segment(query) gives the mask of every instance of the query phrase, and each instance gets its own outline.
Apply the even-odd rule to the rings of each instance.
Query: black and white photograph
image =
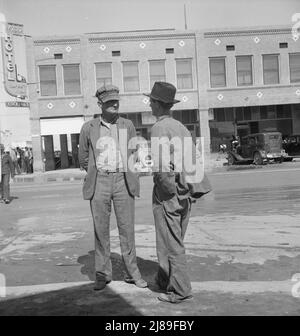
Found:
[[[201,330],[200,316],[300,316],[300,0],[0,0],[0,312],[0,316],[105,316],[98,329],[100,334],[191,334]]]

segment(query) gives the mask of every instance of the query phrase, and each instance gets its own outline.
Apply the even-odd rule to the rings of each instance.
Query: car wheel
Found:
[[[263,160],[260,153],[259,152],[255,152],[254,155],[253,163],[256,165],[261,165],[263,164]]]
[[[228,154],[228,159],[227,157],[228,163],[228,165],[233,165],[235,162],[235,160],[232,154]]]

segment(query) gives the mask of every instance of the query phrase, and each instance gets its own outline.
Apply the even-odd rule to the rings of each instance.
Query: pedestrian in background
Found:
[[[137,264],[134,231],[135,196],[139,196],[139,179],[137,174],[127,169],[127,163],[124,158],[131,155],[133,151],[129,149],[127,153],[122,153],[122,149],[127,148],[129,140],[135,137],[136,132],[132,122],[119,116],[119,89],[111,84],[100,88],[96,91],[97,102],[102,111],[101,117],[96,116],[82,126],[79,142],[79,163],[87,172],[83,186],[83,198],[89,200],[94,224],[95,238],[95,266],[96,278],[94,290],[102,290],[112,279],[112,266],[110,258],[110,226],[111,205],[113,201],[119,232],[121,251],[127,275],[124,280],[141,288],[147,287],[147,282],[143,280]],[[108,155],[105,149],[108,140],[116,145],[110,148]],[[124,140],[125,144],[121,142],[120,130],[128,133]],[[100,152],[102,146],[105,152]]]
[[[15,148],[11,147],[10,151],[10,155],[12,159],[14,167],[14,170],[15,174],[19,174],[21,173],[20,168],[18,163],[17,152]]]
[[[161,301],[172,303],[179,303],[192,298],[191,287],[191,283],[189,278],[184,243],[184,238],[187,228],[191,211],[191,205],[196,199],[209,192],[211,188],[208,180],[204,173],[202,179],[192,182],[188,182],[188,175],[182,162],[175,162],[175,151],[181,150],[174,145],[169,147],[170,155],[167,159],[160,150],[156,153],[153,152],[155,148],[151,148],[154,163],[153,170],[153,179],[154,183],[152,204],[155,224],[156,236],[156,246],[159,268],[155,280],[157,286],[166,292],[162,294],[157,298]],[[190,131],[180,122],[172,118],[170,110],[179,101],[175,99],[176,89],[172,84],[164,82],[155,82],[153,87],[151,93],[147,95],[150,99],[150,106],[152,110],[152,114],[157,117],[157,121],[151,129],[151,144],[154,138],[160,139],[164,138],[170,140],[176,138],[181,140],[181,145],[185,145],[185,140],[189,139],[191,144],[193,144]],[[181,153],[181,161],[186,159],[185,152]],[[177,163],[183,167],[181,170],[176,168]],[[196,146],[194,151],[191,149],[190,154],[196,153]]]
[[[32,148],[29,148],[29,173],[33,173],[33,153]]]
[[[15,175],[13,162],[9,153],[9,149],[4,149],[4,146],[0,144],[1,164],[1,180],[0,189],[1,195],[0,202],[6,204],[10,203],[10,175],[13,179]]]
[[[30,153],[28,147],[25,147],[24,154],[23,152],[24,158],[24,164],[25,168],[24,170],[26,174],[30,173]]]

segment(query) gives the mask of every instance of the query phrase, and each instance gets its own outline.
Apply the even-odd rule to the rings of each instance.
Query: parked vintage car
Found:
[[[290,157],[291,156],[300,156],[300,136],[299,134],[297,135],[291,135],[284,138],[283,143],[283,147]]]
[[[290,158],[284,149],[282,145],[282,134],[279,132],[261,132],[263,133],[250,134],[243,137],[238,145],[234,148],[228,152],[228,157],[227,157],[229,165],[246,163],[250,164],[253,163],[257,165],[261,165],[270,162],[282,162],[285,160],[289,160]]]

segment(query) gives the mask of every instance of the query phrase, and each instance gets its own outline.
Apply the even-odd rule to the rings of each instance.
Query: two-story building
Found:
[[[258,132],[269,129],[276,129],[284,135],[300,133],[300,40],[293,36],[289,28],[270,27],[264,28],[225,29],[214,31],[177,31],[172,29],[106,33],[95,33],[73,36],[26,38],[27,48],[28,81],[37,84],[28,86],[31,106],[31,123],[35,170],[48,170],[78,166],[78,148],[79,134],[82,124],[100,112],[94,96],[97,88],[103,84],[111,83],[119,87],[121,96],[120,113],[132,120],[139,134],[149,140],[149,131],[154,122],[149,105],[149,99],[142,94],[151,91],[153,83],[158,80],[172,82],[177,88],[177,98],[181,101],[173,108],[173,116],[185,124],[194,137],[203,137],[205,154],[208,159],[210,151],[218,151],[220,143],[228,143],[234,134],[242,136],[251,132]]]
[[[201,74],[205,75],[207,107],[210,109],[210,127],[211,149],[216,152],[222,142],[228,144],[233,135],[241,136],[251,133],[255,133],[270,130],[279,130],[283,136],[300,133],[300,40],[297,36],[293,36],[290,28],[268,27],[270,28],[253,28],[237,30],[226,30],[211,32],[204,32],[200,50],[201,54],[206,60],[205,67],[201,61],[199,64],[202,68]]]

